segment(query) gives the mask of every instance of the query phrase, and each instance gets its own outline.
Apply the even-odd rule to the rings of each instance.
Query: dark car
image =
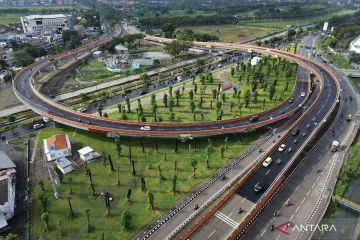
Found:
[[[254,191],[256,192],[260,192],[264,190],[265,186],[263,182],[260,181],[256,183],[254,187]]]
[[[300,131],[299,127],[295,127],[292,132],[291,134],[294,136],[298,135],[299,131]]]
[[[259,120],[259,117],[257,116],[252,116],[252,118],[251,116],[249,120],[252,122],[255,122]]]

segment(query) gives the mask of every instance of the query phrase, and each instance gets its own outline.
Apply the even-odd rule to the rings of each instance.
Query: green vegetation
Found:
[[[350,77],[350,79],[353,84],[358,92],[360,93],[360,78],[358,78]]]
[[[267,34],[267,33],[271,32],[269,29],[260,27],[252,27],[236,25],[206,25],[202,26],[190,26],[178,28],[182,30],[185,29],[190,29],[199,34],[203,34],[214,35],[222,41],[231,42],[235,42],[244,41]]]
[[[322,50],[324,53],[326,58],[331,62],[337,67],[341,69],[353,69],[353,67],[349,62],[349,61],[342,56],[331,47],[335,47],[336,43],[334,42],[336,41],[334,37],[330,35],[328,35],[318,39],[316,44],[318,48]]]
[[[295,65],[286,61],[267,57],[265,57],[256,67],[249,64],[239,63],[233,66],[230,71],[219,73],[220,78],[218,79],[210,72],[206,72],[198,77],[176,86],[170,86],[165,93],[161,89],[161,99],[156,99],[156,92],[141,97],[133,100],[133,105],[129,110],[127,106],[132,103],[125,103],[117,105],[119,111],[108,114],[111,118],[146,122],[149,121],[184,122],[216,120],[227,119],[246,115],[263,111],[286,99],[291,94],[295,81]],[[232,91],[218,92],[220,86],[225,89],[234,87]]]
[[[34,239],[41,235],[45,239],[57,239],[61,233],[64,239],[101,239],[101,233],[105,231],[105,239],[131,239],[144,227],[176,203],[179,199],[196,185],[205,179],[226,162],[242,152],[260,136],[261,132],[239,138],[231,136],[221,136],[208,139],[202,138],[183,143],[178,140],[177,145],[174,139],[154,139],[121,137],[118,141],[93,133],[77,130],[75,134],[73,129],[66,127],[42,129],[39,138],[39,144],[43,144],[43,139],[54,134],[68,133],[70,137],[75,136],[76,146],[81,148],[89,145],[106,157],[83,167],[79,170],[63,177],[63,183],[56,186],[60,196],[56,201],[50,185],[42,181],[35,187],[30,210],[30,238]],[[98,194],[104,190],[111,193],[112,200],[108,209],[105,205],[104,199]],[[220,149],[225,143],[227,147],[222,158]],[[85,168],[91,171],[92,181],[86,174]],[[129,148],[131,148],[131,158],[134,162],[134,169],[129,158]],[[48,213],[48,225],[44,218],[43,213]],[[192,178],[195,168],[196,178]],[[191,150],[189,154],[189,144],[191,144]],[[211,154],[206,150],[211,148]],[[49,229],[44,233],[44,227]],[[110,170],[112,165],[115,171]],[[68,208],[70,202],[72,209]],[[151,210],[152,206],[156,210]]]

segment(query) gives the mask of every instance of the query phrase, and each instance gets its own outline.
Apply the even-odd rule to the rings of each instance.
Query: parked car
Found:
[[[301,97],[305,97],[306,96],[305,92],[301,92]]]
[[[288,102],[289,103],[293,103],[294,102],[294,98],[293,97],[289,99]]]

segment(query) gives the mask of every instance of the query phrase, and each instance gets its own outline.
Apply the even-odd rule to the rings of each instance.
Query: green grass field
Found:
[[[241,26],[264,28],[272,31],[277,30],[283,29],[289,26],[293,26],[316,22],[323,21],[327,20],[335,16],[340,16],[349,14],[354,12],[357,10],[345,9],[338,9],[340,10],[333,11],[327,14],[313,17],[314,18],[300,19],[278,20],[268,20],[253,22],[240,23]]]
[[[106,155],[111,154],[115,169],[119,168],[121,185],[117,187],[117,172],[111,172],[108,162],[105,166],[101,159],[88,165],[91,170],[96,193],[105,190],[111,193],[114,199],[111,203],[111,217],[103,216],[106,211],[103,199],[99,197],[92,197],[88,187],[89,183],[88,178],[84,173],[84,169],[65,176],[63,185],[59,183],[56,187],[60,195],[60,199],[55,199],[50,185],[46,183],[46,190],[45,195],[48,199],[48,207],[50,230],[44,233],[44,225],[41,219],[42,210],[39,198],[41,191],[39,186],[35,187],[30,210],[30,239],[37,239],[40,235],[44,239],[59,239],[59,231],[58,220],[62,221],[64,236],[60,239],[101,239],[101,233],[105,232],[105,239],[120,240],[133,238],[140,230],[176,203],[179,199],[196,185],[208,177],[226,162],[241,153],[263,133],[258,132],[249,136],[236,137],[229,136],[224,158],[221,158],[219,147],[224,144],[225,135],[211,138],[213,142],[214,150],[209,159],[210,168],[206,168],[206,147],[209,143],[207,138],[196,139],[196,151],[194,139],[191,143],[192,147],[191,158],[197,160],[196,178],[192,179],[192,167],[189,160],[189,143],[178,143],[178,153],[174,153],[175,139],[153,139],[121,137],[122,155],[118,156],[115,147],[114,140],[98,134],[77,130],[75,137],[78,149],[88,145],[100,153],[104,151]],[[42,147],[43,139],[54,134],[68,133],[70,137],[74,135],[74,129],[67,127],[42,129],[39,138],[39,147]],[[141,175],[145,178],[146,188],[154,193],[156,211],[147,210],[148,205],[146,195],[141,189],[140,180]],[[68,176],[72,177],[72,186],[74,193],[71,197],[71,202],[76,216],[70,221],[67,216],[69,212],[67,197],[69,193]],[[121,231],[121,215],[122,211],[128,211],[132,217],[130,230]],[[173,195],[171,191],[175,160],[177,164],[177,194]],[[90,210],[90,222],[95,228],[90,234],[86,230],[85,208]],[[131,146],[132,158],[135,162],[136,176],[131,175],[132,171],[128,156],[128,146]],[[126,203],[126,195],[129,188],[132,188],[131,203]],[[159,180],[158,164],[161,165],[163,180]],[[141,139],[145,148],[145,153],[142,152]],[[159,151],[157,154],[155,146],[158,142]]]
[[[225,76],[240,93],[240,98],[234,96],[233,92],[225,92],[225,102],[222,97],[222,92],[217,99],[222,103],[222,107],[223,112],[222,119],[228,119],[260,112],[271,107],[287,98],[292,92],[296,78],[294,70],[294,64],[286,62],[279,63],[279,73],[277,77],[275,71],[271,71],[271,67],[277,60],[270,58],[262,66],[260,70],[260,65],[255,68],[264,76],[264,85],[255,80],[259,86],[257,89],[257,99],[253,93],[250,97],[250,104],[246,108],[246,92],[252,89],[254,76],[253,67],[246,67],[246,70],[237,72],[231,77],[230,71]],[[212,121],[217,119],[216,99],[214,99],[212,94],[214,89],[218,89],[218,86],[224,82],[214,77],[214,82],[206,81],[202,85],[199,78],[195,80],[195,85],[192,85],[192,81],[188,81],[186,84],[180,85],[179,105],[177,105],[175,91],[173,91],[174,105],[173,110],[175,117],[170,121],[189,122],[193,122],[195,113],[195,121]],[[156,113],[157,121],[160,119],[165,122],[170,122],[169,105],[166,108],[163,98],[157,100],[157,109]],[[155,121],[152,106],[147,98],[146,102],[142,101],[146,121]],[[138,115],[134,108],[130,113],[125,113],[127,120],[139,121]],[[276,81],[276,91],[272,100],[269,99],[270,91],[270,85]],[[109,118],[118,119],[123,118],[123,113],[116,111],[109,114]],[[193,90],[194,94],[193,100],[195,104],[195,109],[192,113],[190,106],[190,91]],[[286,78],[285,64],[288,66],[291,72],[290,76]],[[199,104],[201,98],[203,102],[201,108]],[[242,79],[240,83],[239,79],[240,75]],[[149,94],[142,97],[143,98],[149,96]],[[286,90],[286,83],[288,86]],[[195,87],[197,90],[195,93]]]
[[[220,41],[231,42],[240,42],[255,38],[266,34],[272,31],[271,29],[260,27],[255,27],[235,25],[207,25],[203,26],[192,26],[182,27],[178,29],[191,29],[197,33],[205,33],[214,35],[219,37]]]
[[[360,78],[357,78],[351,77],[349,78],[358,92],[360,93]]]

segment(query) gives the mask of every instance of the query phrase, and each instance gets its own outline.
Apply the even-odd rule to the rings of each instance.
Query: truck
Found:
[[[338,141],[334,141],[332,142],[331,151],[333,152],[337,152],[339,148],[340,143]]]

